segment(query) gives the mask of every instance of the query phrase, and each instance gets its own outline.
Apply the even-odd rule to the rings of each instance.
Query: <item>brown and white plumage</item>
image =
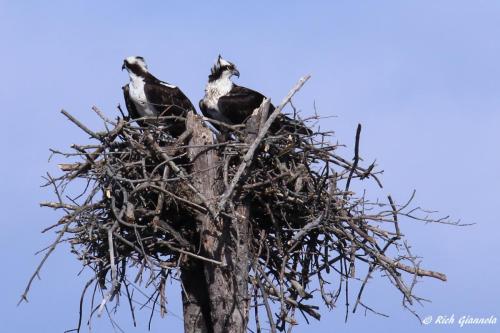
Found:
[[[243,124],[257,107],[258,108],[266,97],[262,94],[254,90],[234,84],[231,80],[232,75],[239,77],[239,72],[234,64],[226,60],[219,56],[215,65],[212,67],[208,82],[205,89],[205,95],[199,104],[200,109],[205,117],[230,124]],[[302,122],[290,118],[282,114],[275,120],[271,128],[272,133],[282,130],[292,133],[311,134],[311,132]],[[273,112],[275,108],[271,103],[269,113]],[[225,131],[220,126],[214,125],[218,130]]]
[[[176,116],[185,117],[188,111],[196,112],[192,103],[178,87],[158,79],[149,72],[143,58],[141,57],[129,57],[124,60],[122,68],[127,70],[131,81],[123,87],[124,99],[130,116],[134,119],[143,117]],[[174,136],[180,135],[185,129],[185,124],[183,120],[165,119],[160,121],[165,130]]]

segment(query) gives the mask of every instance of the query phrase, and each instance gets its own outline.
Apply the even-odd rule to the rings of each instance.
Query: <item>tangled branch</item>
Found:
[[[412,197],[406,204],[398,205],[389,195],[386,202],[372,201],[351,191],[352,183],[372,180],[382,186],[374,163],[366,167],[360,166],[360,148],[361,126],[357,129],[353,162],[337,154],[339,145],[331,143],[331,133],[317,131],[311,134],[268,131],[272,122],[306,81],[306,76],[290,93],[273,113],[267,118],[269,101],[265,101],[246,123],[235,131],[235,140],[204,145],[193,144],[191,138],[196,135],[189,124],[201,124],[202,120],[191,113],[187,120],[187,131],[178,138],[172,138],[158,125],[151,124],[145,129],[123,118],[109,120],[97,108],[93,109],[104,123],[105,131],[94,132],[64,110],[64,115],[94,140],[92,144],[72,145],[69,152],[51,150],[53,154],[68,160],[59,166],[63,173],[57,177],[47,176],[46,186],[53,186],[57,201],[41,202],[42,206],[64,211],[64,217],[43,231],[57,229],[57,236],[30,280],[21,300],[26,300],[32,281],[57,245],[66,241],[83,266],[92,269],[94,276],[83,289],[82,301],[89,286],[93,284],[103,292],[102,301],[92,305],[91,314],[101,314],[115,298],[123,296],[127,298],[135,322],[133,303],[137,302],[131,289],[139,285],[152,286],[154,290],[145,303],[154,310],[158,305],[162,316],[166,313],[165,283],[169,279],[178,279],[177,272],[188,259],[196,260],[222,267],[228,263],[210,257],[202,251],[199,218],[200,214],[215,221],[224,219],[235,223],[242,219],[248,221],[248,270],[249,306],[254,308],[255,326],[260,333],[262,322],[259,316],[265,314],[271,332],[289,330],[297,323],[296,316],[299,312],[306,318],[320,319],[317,305],[311,302],[319,298],[328,308],[333,308],[342,294],[346,295],[346,316],[349,309],[349,281],[355,279],[361,282],[353,310],[359,306],[374,311],[362,302],[362,294],[375,271],[381,271],[401,294],[405,307],[422,300],[412,291],[418,277],[430,277],[446,281],[445,274],[421,268],[419,258],[412,254],[400,227],[399,219],[405,217],[427,222],[452,223],[447,220],[423,216],[419,210],[410,207]],[[221,185],[219,198],[205,197],[198,184],[200,175],[193,171],[193,160],[209,151],[215,152],[220,158],[212,165]],[[245,214],[238,210],[243,202],[248,209]],[[315,116],[303,121],[312,122],[321,119]],[[336,287],[330,289],[332,281],[337,281]],[[82,307],[77,331],[81,326]]]

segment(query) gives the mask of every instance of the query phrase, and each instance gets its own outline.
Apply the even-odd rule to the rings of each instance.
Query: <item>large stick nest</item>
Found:
[[[69,119],[90,136],[93,142],[82,145],[72,145],[70,152],[52,151],[69,160],[59,166],[63,173],[57,177],[47,176],[48,185],[53,186],[58,200],[41,204],[64,211],[64,215],[57,223],[45,230],[57,229],[57,238],[47,252],[47,257],[61,241],[67,241],[82,264],[95,272],[85,289],[92,283],[106,290],[102,301],[92,311],[101,312],[116,295],[124,295],[132,302],[130,286],[142,283],[154,286],[152,295],[146,302],[165,313],[165,283],[168,278],[178,278],[175,272],[188,257],[219,264],[223,264],[200,254],[200,230],[197,221],[200,215],[208,215],[212,218],[234,218],[237,213],[234,207],[243,204],[250,208],[249,220],[250,232],[249,256],[250,274],[248,281],[252,306],[263,309],[272,331],[296,324],[295,311],[319,319],[318,307],[310,304],[315,294],[329,307],[333,307],[342,291],[347,291],[349,280],[358,280],[360,287],[355,299],[354,310],[359,306],[369,309],[360,299],[367,282],[376,270],[382,271],[402,294],[405,306],[420,300],[412,291],[417,277],[426,276],[446,280],[443,274],[422,269],[415,255],[411,253],[400,230],[398,218],[405,216],[432,222],[430,218],[420,218],[407,204],[397,205],[389,196],[386,202],[369,202],[364,195],[356,195],[351,189],[353,182],[371,180],[380,185],[374,164],[361,167],[359,154],[360,126],[356,134],[354,157],[344,158],[338,155],[338,145],[331,143],[331,133],[315,131],[311,133],[270,132],[263,116],[267,110],[264,104],[251,120],[253,133],[248,132],[249,125],[232,126],[233,140],[205,145],[202,151],[215,150],[220,158],[215,168],[221,185],[219,198],[207,199],[198,191],[199,175],[192,171],[192,150],[201,148],[192,145],[190,139],[197,134],[187,131],[179,138],[173,138],[164,132],[159,118],[145,127],[122,117],[110,120],[94,108],[103,121],[106,131],[94,132],[67,113],[63,112]],[[293,92],[274,112],[279,113],[290,101]],[[202,122],[199,117],[190,115],[187,122]],[[338,284],[331,291],[328,287],[329,281]],[[256,310],[256,325],[261,326]]]

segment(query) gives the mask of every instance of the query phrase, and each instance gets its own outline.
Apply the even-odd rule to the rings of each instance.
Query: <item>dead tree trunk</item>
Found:
[[[219,165],[222,159],[217,155],[217,149],[205,147],[213,145],[213,136],[211,131],[203,125],[200,119],[191,113],[187,120],[187,128],[193,132],[190,142],[189,156],[193,164],[191,173],[194,177],[194,187],[199,191],[196,195],[195,201],[208,208],[206,213],[198,214],[197,220],[201,241],[201,254],[213,262],[189,259],[191,271],[186,270],[183,274],[183,281],[186,291],[184,296],[185,332],[230,332],[241,333],[246,332],[248,317],[247,295],[248,273],[248,209],[243,205],[236,207],[238,218],[234,219],[223,216],[216,217],[217,200],[223,190],[223,182]],[[204,298],[203,292],[208,297],[208,303]],[[203,273],[204,282],[199,278]],[[196,274],[189,274],[196,271]]]
[[[210,324],[210,312],[208,291],[206,287],[206,282],[204,276],[204,271],[203,262],[194,258],[186,258],[185,262],[181,266],[181,279],[183,286],[182,290],[184,329],[185,333],[205,333],[212,332],[208,329]]]

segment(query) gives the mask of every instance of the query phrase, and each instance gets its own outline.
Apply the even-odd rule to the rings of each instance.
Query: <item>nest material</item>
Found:
[[[96,283],[106,291],[102,302],[93,310],[102,311],[116,295],[125,295],[131,300],[130,285],[141,282],[154,285],[154,291],[147,303],[159,304],[161,314],[165,313],[165,283],[186,260],[193,259],[224,266],[224,262],[203,253],[200,216],[213,220],[248,221],[248,286],[257,326],[263,325],[259,315],[261,308],[272,330],[282,330],[296,323],[296,311],[319,320],[318,308],[311,299],[317,295],[331,309],[351,279],[359,279],[361,285],[354,304],[372,310],[361,301],[362,291],[375,270],[381,270],[402,294],[405,306],[421,299],[412,293],[416,277],[425,276],[446,280],[443,274],[422,269],[407,245],[399,227],[398,220],[402,215],[417,218],[407,204],[399,206],[389,196],[387,204],[370,202],[351,191],[351,182],[371,179],[380,184],[373,164],[365,168],[359,165],[359,141],[361,126],[357,132],[354,158],[350,161],[337,154],[338,145],[329,143],[330,133],[317,131],[310,135],[286,132],[269,132],[270,123],[289,101],[294,91],[268,119],[265,102],[244,126],[229,126],[234,136],[234,140],[197,145],[192,129],[204,127],[200,118],[191,114],[187,121],[187,131],[179,138],[168,137],[160,125],[139,126],[122,118],[111,121],[95,108],[107,130],[99,133],[90,130],[69,114],[64,114],[98,143],[72,146],[73,152],[52,151],[71,160],[59,166],[63,173],[56,178],[48,175],[48,184],[53,186],[59,200],[41,204],[65,211],[64,217],[46,231],[58,227],[58,237],[45,256],[51,253],[64,236],[82,264],[96,273],[86,286]],[[194,161],[209,152],[217,157],[211,171],[195,170]],[[214,175],[216,197],[206,198],[200,188],[206,181],[207,175]],[[84,181],[83,192],[65,199],[70,184],[81,188]],[[327,289],[328,282],[335,282],[337,288]],[[245,207],[242,218],[238,207]],[[355,271],[361,266],[362,277]]]

